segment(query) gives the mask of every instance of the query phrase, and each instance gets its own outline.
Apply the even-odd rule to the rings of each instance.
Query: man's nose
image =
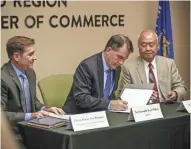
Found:
[[[119,60],[119,64],[122,65],[124,62],[124,60]]]
[[[37,60],[37,58],[35,54],[33,57],[33,60]]]
[[[149,45],[147,45],[146,48],[146,50],[150,50],[151,49]]]

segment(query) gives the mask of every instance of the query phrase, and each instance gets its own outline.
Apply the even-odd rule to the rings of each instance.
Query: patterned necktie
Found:
[[[153,103],[159,103],[160,102],[159,97],[158,89],[157,86],[155,76],[153,72],[153,67],[151,63],[149,63],[148,67],[149,65],[149,81],[150,83],[154,83],[154,85],[153,90],[154,90],[156,94],[152,95],[152,98],[150,102]]]
[[[31,107],[30,94],[29,83],[27,78],[26,75],[22,74],[20,74],[20,76],[22,79],[22,86],[25,97],[26,106],[27,110],[27,112],[31,112]]]
[[[107,72],[107,77],[104,90],[104,99],[108,99],[109,95],[110,95],[111,83],[111,69],[108,69]]]

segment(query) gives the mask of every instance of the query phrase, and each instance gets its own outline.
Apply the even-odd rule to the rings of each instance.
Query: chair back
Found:
[[[73,74],[59,74],[55,75],[49,76],[40,80],[39,79],[38,86],[39,88],[43,99],[46,106],[54,106],[59,107],[61,108],[64,104],[71,88],[73,81]]]

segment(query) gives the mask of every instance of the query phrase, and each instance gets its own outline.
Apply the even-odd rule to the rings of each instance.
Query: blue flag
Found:
[[[158,12],[156,24],[156,34],[158,35],[159,41],[159,49],[157,53],[157,55],[159,55],[171,58],[173,59],[174,57],[173,43],[172,34],[171,19],[170,10],[170,6],[169,1],[159,1]]]

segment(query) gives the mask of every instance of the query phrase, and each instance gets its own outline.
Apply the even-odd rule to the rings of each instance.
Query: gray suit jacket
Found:
[[[166,99],[169,91],[176,91],[178,95],[178,101],[182,100],[185,97],[187,88],[186,87],[183,80],[182,79],[175,64],[174,60],[165,57],[159,56],[155,56],[157,71],[158,78],[159,88],[161,95],[162,96],[160,100],[163,101]],[[144,64],[140,56],[134,59],[130,60],[128,60],[122,67],[122,72],[123,72],[121,81],[121,87],[125,84],[145,84],[147,83],[146,72],[145,74]]]
[[[75,74],[74,73],[73,83],[72,87],[66,101],[63,107],[63,110],[67,113],[78,113],[95,111],[100,110],[106,110],[109,104],[110,100],[115,98],[114,93],[117,88],[121,69],[121,67],[117,68],[114,72],[114,77],[115,81],[113,90],[109,98],[109,100],[105,100],[103,99],[104,93],[103,91],[104,87],[104,72],[102,58],[102,53],[98,53],[98,54],[92,56],[82,61],[77,68]]]
[[[22,121],[24,121],[26,111],[26,107],[25,100],[20,81],[15,71],[10,62],[4,64],[1,69],[1,107],[7,117],[13,126],[15,126],[17,122]],[[29,82],[31,97],[31,106],[32,112],[38,111],[43,106],[39,101],[36,96],[36,76],[34,70],[30,69],[26,71],[26,74]],[[15,128],[16,133],[17,132],[17,128]]]

